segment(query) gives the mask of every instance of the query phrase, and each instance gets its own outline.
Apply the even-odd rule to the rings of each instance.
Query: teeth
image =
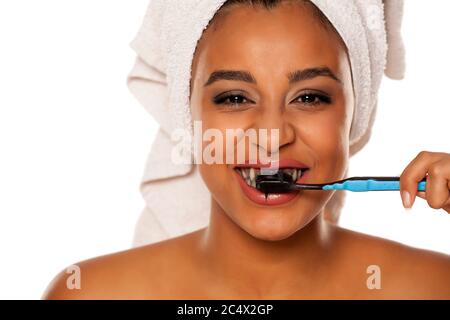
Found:
[[[287,169],[282,169],[282,171],[292,176],[293,176],[293,175],[296,170],[296,169],[289,168]]]
[[[256,176],[260,175],[260,169],[256,168],[239,168],[238,170],[241,175],[249,186],[256,188]],[[284,172],[292,176],[294,183],[300,177],[301,177],[304,171],[305,170],[300,169],[290,168],[286,168],[284,169],[280,169]]]
[[[287,169],[282,169],[283,171],[284,172],[288,174],[292,177],[294,182],[297,181],[298,178],[301,177],[302,173],[302,171],[301,169],[289,168]]]
[[[250,179],[253,181],[255,178],[255,169],[254,168],[250,168]]]

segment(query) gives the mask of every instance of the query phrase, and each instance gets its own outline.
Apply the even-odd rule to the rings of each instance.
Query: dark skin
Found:
[[[450,298],[450,257],[436,252],[412,248],[395,242],[343,229],[322,219],[325,205],[331,196],[330,191],[303,191],[302,195],[283,205],[268,208],[251,203],[236,185],[231,164],[199,164],[199,170],[211,194],[210,226],[191,233],[157,243],[83,261],[77,264],[81,269],[81,290],[70,290],[65,286],[68,275],[64,270],[56,276],[43,295],[43,299],[341,299]],[[194,56],[190,98],[193,118],[203,122],[203,129],[216,128],[223,131],[227,128],[280,128],[280,157],[294,158],[312,165],[311,180],[317,183],[341,179],[348,164],[349,134],[354,102],[350,67],[345,49],[337,36],[319,24],[307,5],[283,3],[271,11],[244,6],[232,8],[225,15],[219,16],[203,35]],[[317,65],[327,66],[340,81],[324,75],[294,84],[287,83],[286,72]],[[447,154],[434,154],[434,159],[422,156],[421,160],[413,162],[405,171],[401,183],[403,189],[414,190],[413,180],[426,165],[449,159]],[[211,72],[219,69],[247,70],[253,74],[258,84],[223,79],[204,87]],[[239,109],[215,105],[212,99],[216,95],[230,90],[236,91],[251,103],[234,106]],[[321,90],[332,97],[332,102],[316,104],[294,102],[307,89]],[[367,267],[375,264],[381,269],[381,289],[367,289]],[[439,206],[436,199],[445,197],[443,188],[427,195],[434,207]]]

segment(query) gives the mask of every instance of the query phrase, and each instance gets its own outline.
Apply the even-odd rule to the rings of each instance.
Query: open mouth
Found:
[[[257,167],[237,167],[233,168],[238,172],[246,183],[248,185],[256,189],[256,176],[263,174],[276,174],[277,170],[270,172],[266,171],[262,172],[264,169]],[[302,177],[309,168],[304,168],[287,167],[277,169],[287,174],[292,177],[292,181],[296,182],[296,181]]]
[[[269,164],[264,164],[257,162],[253,164],[247,161],[243,164],[236,165],[233,169],[236,175],[238,183],[243,194],[251,201],[256,204],[264,206],[268,206],[287,205],[304,193],[298,190],[287,191],[282,188],[275,188],[273,183],[267,188],[268,184],[262,185],[260,181],[273,181],[279,177],[292,178],[291,182],[302,183],[308,179],[310,167],[294,159],[288,159],[284,158],[279,161],[273,162]]]

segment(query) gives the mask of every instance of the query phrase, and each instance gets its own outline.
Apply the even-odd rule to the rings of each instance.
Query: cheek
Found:
[[[221,175],[222,171],[220,167],[222,165],[214,164],[210,165],[206,164],[198,164],[199,172],[207,187],[213,194],[218,194],[222,191],[223,185],[223,181]]]
[[[317,149],[324,153],[328,153],[331,154],[336,152],[342,146],[348,144],[348,136],[344,117],[337,115],[334,111],[329,113],[318,116],[317,119],[313,119],[307,124],[302,129],[306,134],[312,145],[317,146]]]
[[[315,165],[320,169],[316,171],[318,181],[330,181],[330,179],[339,180],[342,176],[347,166],[348,156],[349,130],[349,126],[344,107],[343,107],[324,112],[303,120],[303,125],[299,129],[301,138],[312,152],[315,159]]]

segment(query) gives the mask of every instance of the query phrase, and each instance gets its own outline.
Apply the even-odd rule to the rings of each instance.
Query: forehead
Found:
[[[229,8],[224,12],[215,17],[200,39],[193,62],[193,69],[201,77],[207,77],[208,74],[217,69],[234,67],[258,70],[260,74],[267,73],[273,76],[279,73],[284,75],[288,71],[299,68],[324,65],[339,73],[343,59],[346,55],[344,47],[337,36],[332,30],[325,27],[307,6],[294,3],[284,2],[272,10],[244,5]]]

